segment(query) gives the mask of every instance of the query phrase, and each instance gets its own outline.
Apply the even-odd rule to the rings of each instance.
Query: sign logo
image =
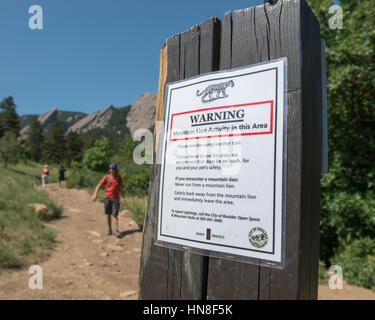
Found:
[[[202,96],[201,101],[204,103],[210,102],[214,101],[218,99],[227,98],[228,96],[226,93],[226,89],[229,87],[234,87],[234,84],[235,85],[233,80],[229,80],[229,81],[216,84],[209,85],[206,89],[200,92],[200,90],[197,90],[196,95],[197,97]],[[207,97],[208,95],[208,99],[206,99]],[[216,96],[213,95],[216,94]]]
[[[250,242],[254,247],[259,248],[263,248],[268,242],[268,236],[267,232],[263,229],[259,227],[254,227],[249,233],[248,237]]]

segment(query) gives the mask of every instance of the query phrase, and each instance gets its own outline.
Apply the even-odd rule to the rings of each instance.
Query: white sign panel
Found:
[[[242,68],[208,74],[167,85],[165,100],[165,126],[161,149],[161,168],[158,219],[156,236],[158,244],[189,249],[200,253],[244,260],[252,262],[251,258],[264,260],[272,265],[281,265],[283,256],[284,177],[285,127],[286,107],[284,99],[286,84],[286,58]]]

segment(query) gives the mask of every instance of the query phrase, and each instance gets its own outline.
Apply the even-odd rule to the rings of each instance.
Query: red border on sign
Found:
[[[270,101],[266,101],[244,104],[234,105],[215,107],[196,110],[172,114],[171,119],[170,134],[169,141],[175,141],[186,140],[199,139],[208,138],[221,137],[240,136],[253,135],[257,135],[272,134],[273,132],[273,108],[274,102],[275,101],[271,100]],[[172,130],[173,120],[174,116],[178,116],[180,115],[198,112],[218,109],[231,108],[237,107],[252,106],[263,104],[268,104],[268,102],[271,106],[270,125],[270,130],[266,132],[241,133],[233,134],[220,135],[207,136],[203,136],[184,138],[172,139]]]

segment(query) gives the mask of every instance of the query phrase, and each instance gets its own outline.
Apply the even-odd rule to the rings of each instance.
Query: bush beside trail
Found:
[[[344,278],[348,283],[370,289],[375,291],[375,240],[371,238],[367,237],[366,238],[354,240],[339,252],[335,256],[332,260],[333,264],[341,266]]]
[[[125,206],[125,208],[133,213],[133,220],[139,225],[137,226],[143,227],[145,216],[147,205],[147,197],[141,197],[130,196],[129,198],[128,196]]]
[[[49,221],[60,217],[63,209],[62,206],[56,205],[53,201],[49,199],[45,191],[39,191],[35,188],[40,182],[40,165],[32,164],[21,164],[16,166],[12,166],[8,169],[0,168],[0,173],[2,177],[0,184],[0,271],[2,268],[19,267],[39,261],[46,256],[46,251],[54,246],[55,232],[43,225],[43,221]],[[36,213],[32,205],[36,203],[43,204],[48,208],[48,211],[43,213]],[[53,182],[54,178],[52,175],[51,179]]]

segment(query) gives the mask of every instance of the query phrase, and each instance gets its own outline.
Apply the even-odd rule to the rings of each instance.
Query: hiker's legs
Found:
[[[105,197],[104,205],[105,213],[107,216],[107,220],[108,230],[107,235],[109,235],[113,232],[110,231],[112,230],[111,225],[111,221],[112,205],[110,199],[106,198]]]
[[[110,230],[112,230],[111,225],[111,216],[109,213],[107,216],[107,222],[109,231]]]
[[[115,220],[115,230],[118,231],[119,223],[118,215],[115,215],[113,216]]]
[[[42,175],[42,185],[44,188],[46,184],[45,179],[45,175]]]
[[[119,222],[118,221],[119,202],[117,199],[107,198],[105,200],[105,212],[107,216],[107,220],[108,228],[109,230],[107,234],[111,234],[112,228],[112,215],[115,220],[115,233],[118,233]]]
[[[118,232],[119,222],[118,216],[119,208],[119,200],[115,199],[113,199],[112,208],[112,213],[115,220],[115,231]]]

